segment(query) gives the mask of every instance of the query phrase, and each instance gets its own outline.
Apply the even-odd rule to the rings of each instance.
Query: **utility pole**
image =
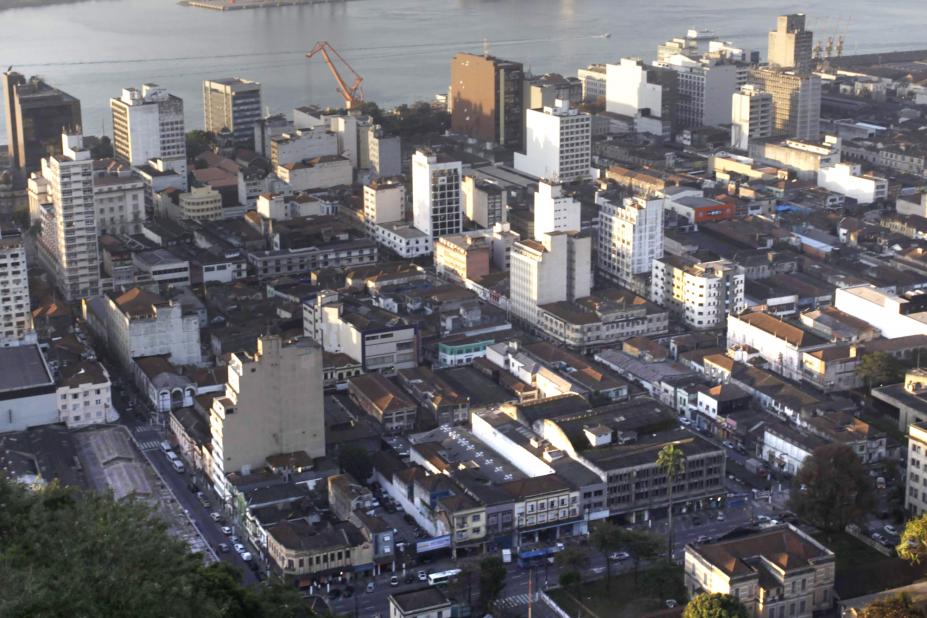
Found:
[[[528,618],[532,618],[533,608],[533,592],[534,572],[533,568],[529,571],[528,590]]]

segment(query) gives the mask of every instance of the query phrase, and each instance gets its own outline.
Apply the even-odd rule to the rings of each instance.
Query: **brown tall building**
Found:
[[[48,85],[39,77],[26,78],[17,72],[8,71],[2,74],[3,97],[6,108],[6,130],[10,163],[14,166],[24,170],[38,169],[44,156],[61,153],[61,136],[63,130],[73,131],[81,129],[81,110],[79,100],[64,92]]]
[[[451,130],[487,142],[492,142],[516,150],[522,149],[523,99],[523,67],[521,63],[507,61],[491,56],[460,53],[453,57],[451,64],[450,102],[451,106]]]

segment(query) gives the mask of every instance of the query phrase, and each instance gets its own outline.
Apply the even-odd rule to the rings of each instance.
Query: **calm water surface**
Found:
[[[202,125],[201,80],[236,75],[262,82],[265,107],[283,112],[301,104],[339,104],[333,81],[320,58],[309,61],[303,56],[320,38],[330,41],[363,76],[367,98],[385,106],[430,97],[447,89],[450,57],[458,50],[480,52],[487,38],[495,55],[526,63],[534,73],[553,71],[574,75],[577,67],[630,55],[653,58],[658,43],[693,28],[709,29],[741,46],[765,52],[767,33],[779,13],[805,11],[817,36],[846,32],[846,54],[927,47],[927,3],[923,0],[892,0],[876,3],[860,0],[813,0],[803,3],[760,0],[725,2],[714,0],[628,2],[619,0],[354,0],[336,4],[222,12],[182,7],[169,0],[96,0],[82,3],[0,12],[0,70],[11,64],[22,73],[43,75],[48,81],[81,99],[86,134],[109,131],[108,97],[118,96],[122,87],[149,81],[165,86],[185,100],[188,129]],[[6,140],[0,123],[0,144]]]

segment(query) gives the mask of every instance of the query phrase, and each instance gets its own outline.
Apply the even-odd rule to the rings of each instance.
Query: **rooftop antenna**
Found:
[[[483,39],[483,53],[486,58],[490,55],[490,51],[491,47],[489,39],[485,36]]]

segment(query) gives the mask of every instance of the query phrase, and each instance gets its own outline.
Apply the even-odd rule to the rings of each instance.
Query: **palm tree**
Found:
[[[686,456],[682,450],[676,443],[665,445],[660,451],[656,463],[657,467],[665,474],[667,480],[668,502],[668,532],[667,536],[668,554],[668,559],[672,561],[673,553],[673,488],[675,480],[685,467],[685,460]]]

